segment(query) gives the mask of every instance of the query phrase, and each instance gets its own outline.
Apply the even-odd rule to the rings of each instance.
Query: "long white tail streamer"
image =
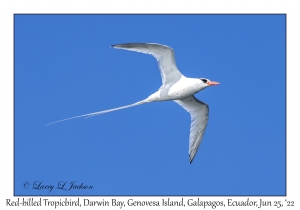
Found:
[[[128,108],[139,105],[143,104],[147,102],[146,98],[145,100],[140,101],[133,104],[128,105],[120,107],[107,110],[91,113],[73,117],[60,120],[50,123],[45,126],[47,126],[60,122],[69,120],[82,117],[86,117],[87,118],[96,116],[102,114],[114,111],[123,109]]]

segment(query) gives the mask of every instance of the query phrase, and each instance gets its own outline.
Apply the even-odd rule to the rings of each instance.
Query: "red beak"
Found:
[[[213,81],[208,81],[207,83],[209,86],[218,85],[221,83]]]

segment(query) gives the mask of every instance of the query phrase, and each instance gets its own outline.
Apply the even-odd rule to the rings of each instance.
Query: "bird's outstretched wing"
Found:
[[[190,163],[192,162],[202,141],[203,136],[208,122],[208,116],[209,110],[208,105],[200,101],[193,96],[191,96],[181,100],[173,100],[181,106],[188,112],[191,114],[191,126],[190,130],[189,149],[189,157]]]
[[[153,56],[157,59],[162,79],[162,82],[164,86],[169,85],[171,85],[175,83],[180,79],[182,75],[180,71],[178,69],[175,62],[174,53],[173,49],[167,46],[159,44],[153,43],[129,43],[127,44],[119,44],[113,45],[110,47],[116,48],[133,51],[139,52],[147,54],[151,54]]]

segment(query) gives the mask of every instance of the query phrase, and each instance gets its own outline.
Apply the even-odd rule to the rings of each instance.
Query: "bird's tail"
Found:
[[[96,116],[102,114],[118,110],[127,108],[143,104],[148,102],[146,98],[145,100],[140,101],[133,104],[128,105],[120,107],[107,110],[91,113],[73,117],[60,120],[47,124],[46,126],[60,122],[69,120],[77,118],[83,117],[87,118]]]

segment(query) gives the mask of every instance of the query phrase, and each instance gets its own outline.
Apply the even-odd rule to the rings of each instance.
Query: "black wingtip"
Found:
[[[110,46],[113,48],[117,48],[121,46],[129,45],[136,44],[134,43],[125,43],[123,44],[115,44]]]
[[[193,158],[192,160],[190,156],[189,159],[189,163],[191,164],[193,162]]]
[[[126,47],[133,47],[137,45],[155,45],[166,46],[161,44],[155,43],[149,43],[138,42],[134,43],[126,43],[116,44],[109,46],[113,48],[122,46],[123,48],[123,46]],[[167,45],[166,47],[168,47]]]

